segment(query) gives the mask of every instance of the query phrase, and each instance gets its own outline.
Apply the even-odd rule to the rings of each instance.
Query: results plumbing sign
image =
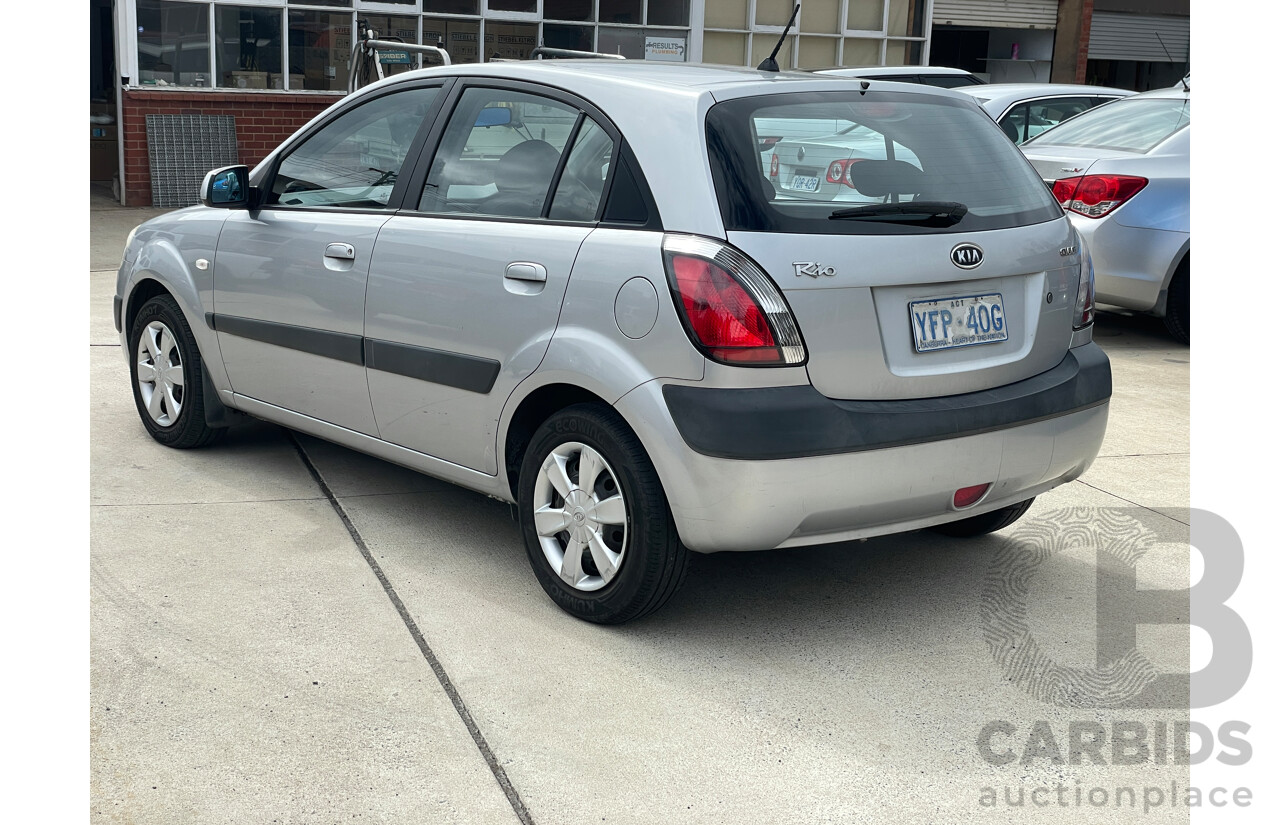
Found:
[[[686,40],[682,38],[645,37],[645,60],[652,60],[681,62],[685,61],[685,48]]]

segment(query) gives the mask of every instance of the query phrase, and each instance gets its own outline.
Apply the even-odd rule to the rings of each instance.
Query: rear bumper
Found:
[[[1151,311],[1157,307],[1162,290],[1166,289],[1168,280],[1189,241],[1189,234],[1184,232],[1127,226],[1109,218],[1092,219],[1070,214],[1069,218],[1084,240],[1092,256],[1095,272],[1096,302],[1141,311]]]
[[[1110,393],[1110,365],[1099,348],[1092,344],[1074,349],[1058,368],[1010,387],[941,399],[877,403],[870,409],[837,401],[831,409],[814,402],[806,387],[775,388],[763,398],[790,396],[796,400],[790,413],[775,403],[752,407],[761,390],[701,390],[649,382],[620,399],[617,406],[644,442],[661,478],[682,540],[691,549],[703,552],[766,549],[841,541],[917,529],[985,512],[1019,502],[1080,476],[1096,457],[1105,431]],[[952,496],[958,488],[990,482],[992,487],[978,504],[959,512],[952,507]],[[690,415],[690,399],[674,389],[693,389],[706,394],[712,410]],[[915,434],[891,440],[892,420],[886,416],[901,416],[903,431]],[[723,393],[743,393],[743,405],[734,407]],[[717,415],[718,429],[703,426]],[[691,443],[683,433],[698,430]],[[682,399],[669,408],[669,398]]]

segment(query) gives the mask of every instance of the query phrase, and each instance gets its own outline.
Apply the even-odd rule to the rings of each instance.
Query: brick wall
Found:
[[[1095,0],[1059,0],[1058,14],[1050,81],[1056,83],[1084,83],[1087,75],[1088,46]]]
[[[146,134],[146,116],[151,114],[194,115],[230,115],[235,117],[239,161],[252,167],[280,143],[317,114],[339,99],[342,95],[296,94],[276,92],[255,92],[171,90],[127,90],[123,93],[124,161],[122,185],[129,206],[151,206],[150,170]]]

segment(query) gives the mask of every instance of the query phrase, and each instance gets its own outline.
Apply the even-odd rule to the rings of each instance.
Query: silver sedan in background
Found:
[[[1091,110],[1036,136],[1020,147],[1063,206],[1092,255],[1096,276],[1096,301],[1102,303],[1162,317],[1169,332],[1178,342],[1189,343],[1190,216],[1189,211],[1190,121],[1190,84],[1140,94]]]

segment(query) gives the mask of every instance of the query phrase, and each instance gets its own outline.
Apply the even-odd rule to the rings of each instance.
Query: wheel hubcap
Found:
[[[156,424],[166,427],[173,425],[181,412],[184,395],[185,378],[183,361],[175,337],[170,329],[161,321],[153,321],[146,326],[140,337],[137,349],[137,384],[143,404],[149,416]]]
[[[578,590],[593,591],[604,587],[615,577],[622,563],[627,544],[627,508],[615,473],[601,455],[591,447],[578,442],[569,442],[559,446],[546,457],[539,471],[534,490],[534,523],[543,552],[551,567],[565,583]]]

